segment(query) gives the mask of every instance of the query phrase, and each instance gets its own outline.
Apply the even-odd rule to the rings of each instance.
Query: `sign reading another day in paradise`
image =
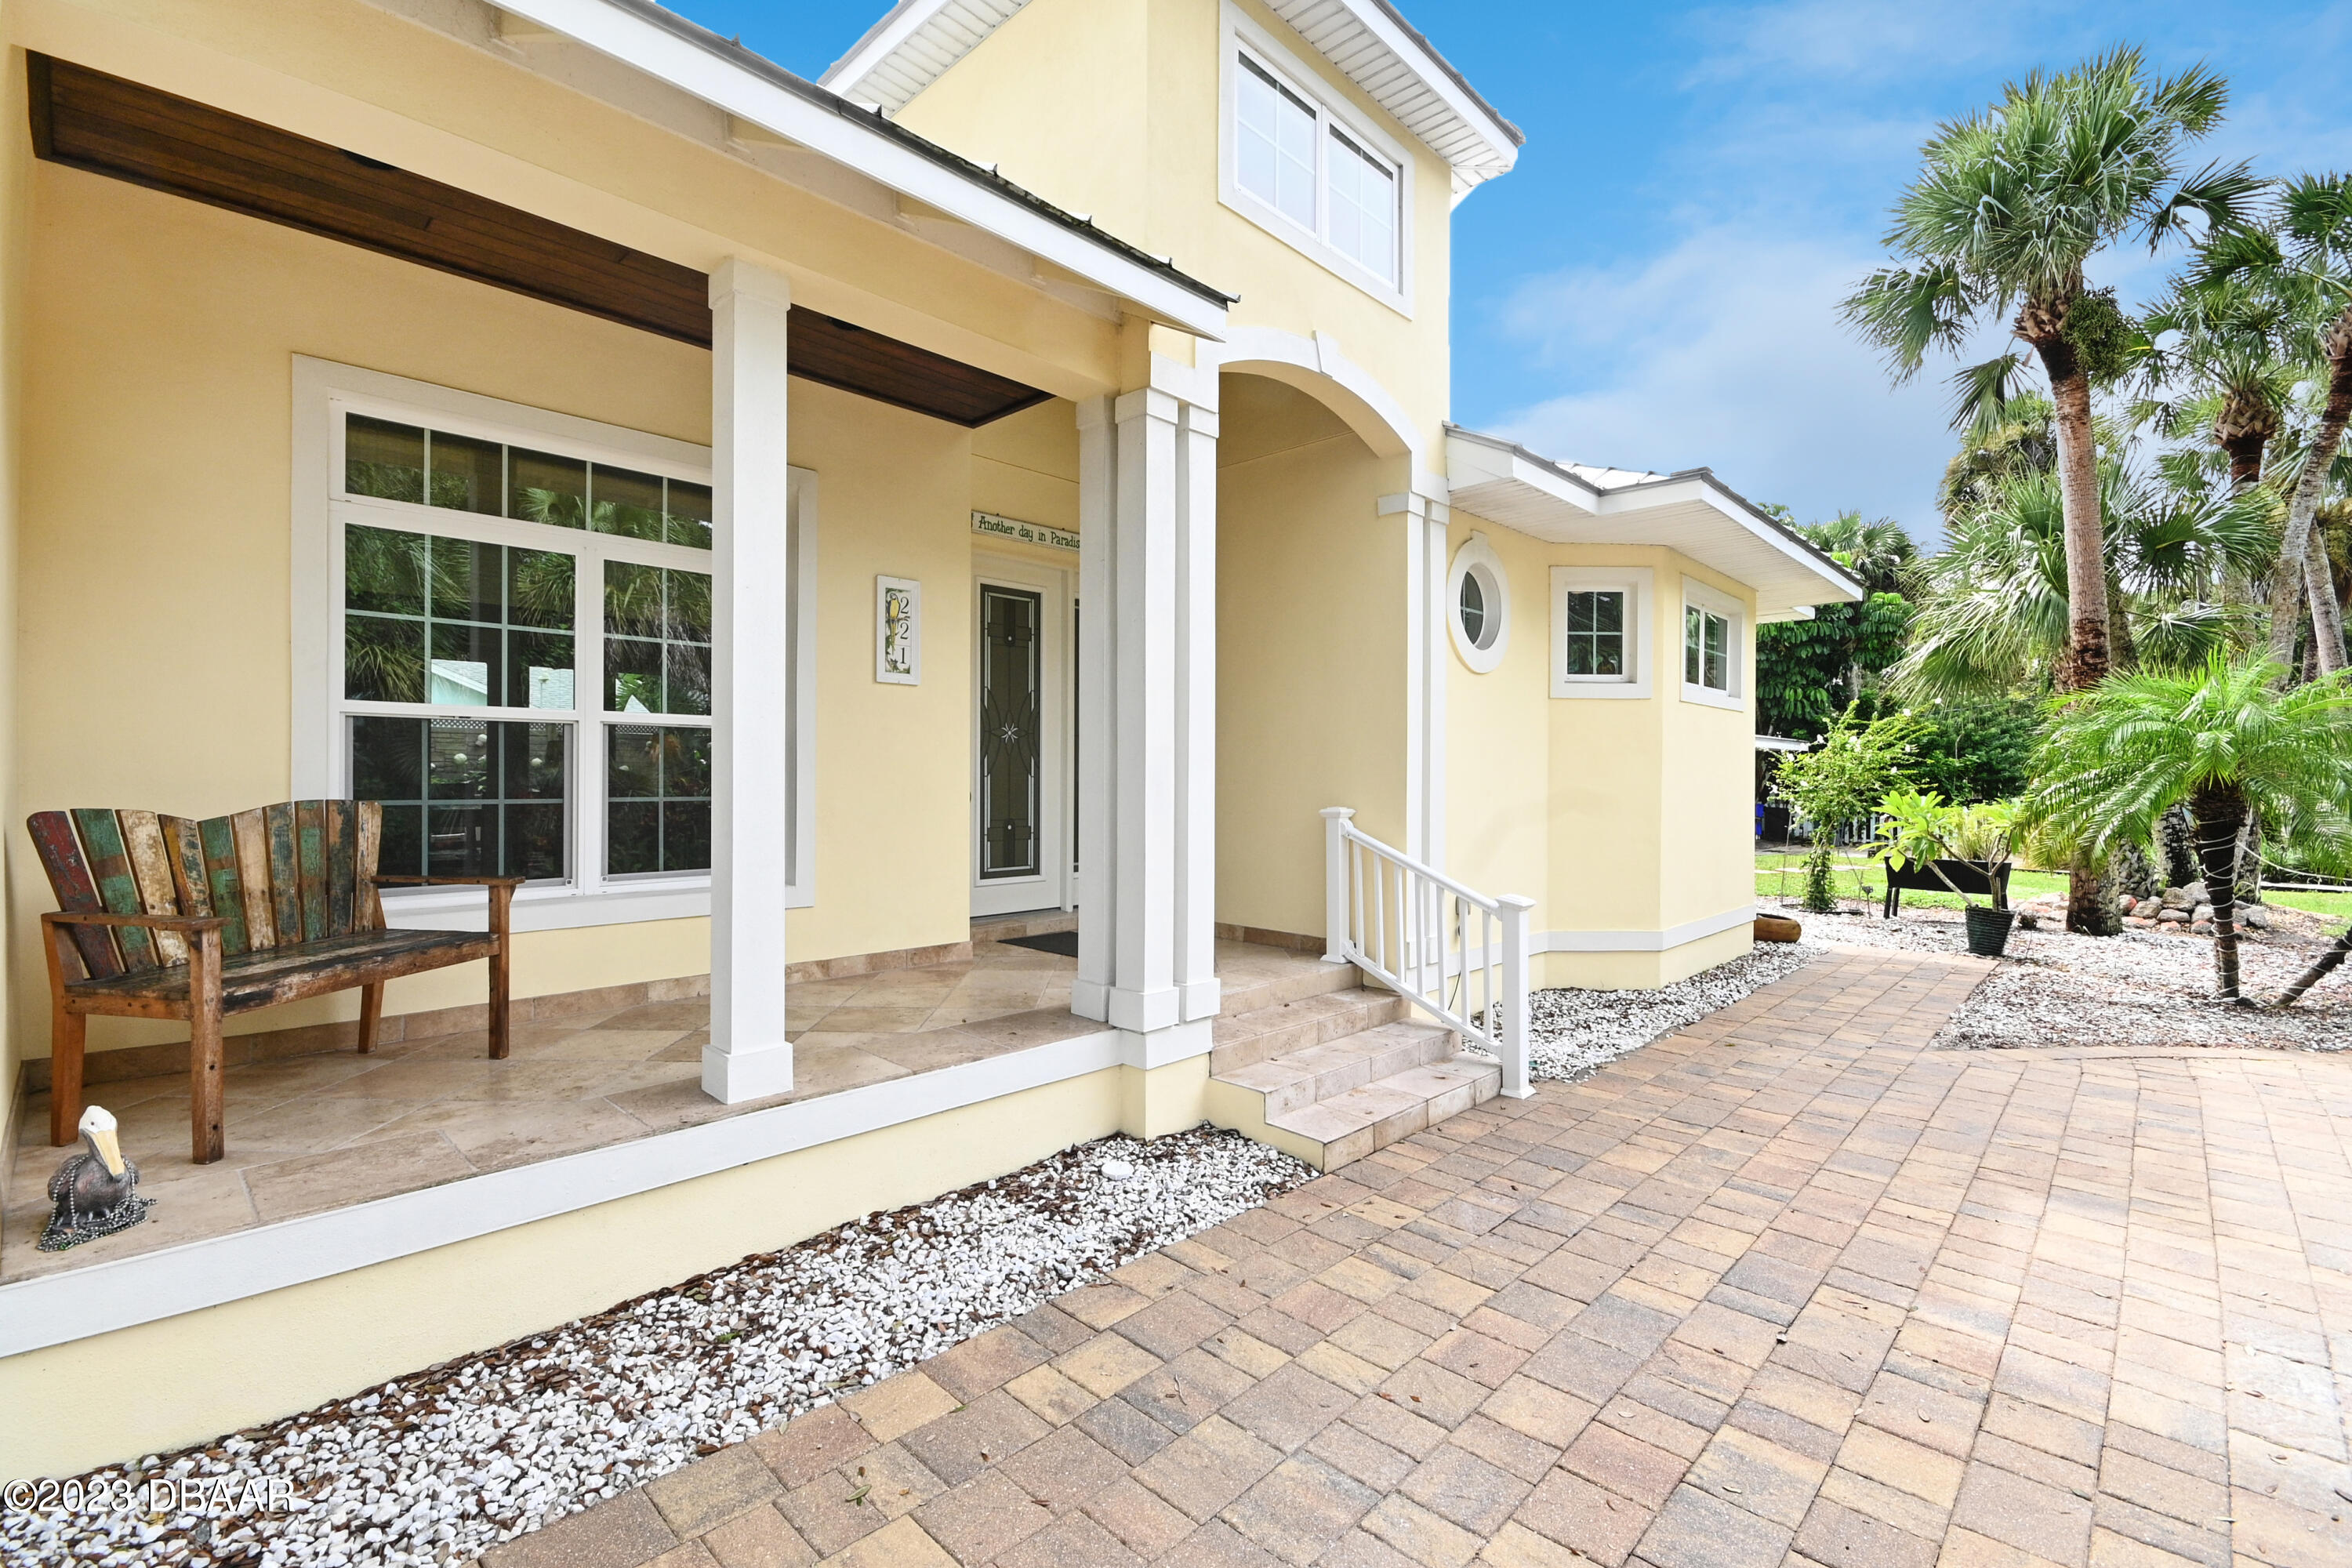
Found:
[[[1018,542],[1073,552],[1080,549],[1080,537],[1077,532],[1051,526],[1024,521],[975,510],[971,515],[972,532]]]

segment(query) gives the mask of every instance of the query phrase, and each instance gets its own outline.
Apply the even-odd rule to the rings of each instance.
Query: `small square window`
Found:
[[[1625,672],[1625,593],[1621,590],[1570,591],[1565,598],[1565,674],[1571,679],[1623,679]]]

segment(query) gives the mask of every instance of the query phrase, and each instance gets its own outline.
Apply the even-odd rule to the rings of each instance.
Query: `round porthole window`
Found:
[[[1456,552],[1449,574],[1449,620],[1458,657],[1475,673],[1487,673],[1498,666],[1507,647],[1508,631],[1508,594],[1500,561],[1482,534],[1475,534]]]

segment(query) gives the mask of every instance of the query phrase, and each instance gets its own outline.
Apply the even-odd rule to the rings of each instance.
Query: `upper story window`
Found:
[[[1312,86],[1316,79],[1228,7],[1224,77],[1227,107],[1222,191],[1225,204],[1350,281],[1402,310],[1407,310],[1409,188],[1403,153],[1334,106]]]

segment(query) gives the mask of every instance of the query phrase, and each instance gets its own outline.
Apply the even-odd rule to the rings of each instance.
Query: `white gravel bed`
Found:
[[[386,1384],[360,1395],[182,1453],[101,1469],[68,1483],[77,1508],[0,1509],[0,1560],[9,1564],[419,1564],[457,1563],[911,1365],[1150,1251],[1244,1212],[1313,1177],[1312,1169],[1276,1150],[1207,1127],[1143,1143],[1119,1136],[1076,1147],[1014,1173],[911,1208],[865,1216],[776,1253],[760,1255],[539,1335]],[[196,1480],[262,1501],[271,1480],[291,1482],[292,1506],[146,1516],[147,1482]],[[1124,1181],[1104,1173],[1113,1161],[1133,1167]]]
[[[1824,951],[1815,944],[1760,943],[1748,954],[1685,980],[1654,989],[1608,991],[1570,987],[1538,990],[1530,995],[1529,1078],[1536,1081],[1574,1079],[1665,1034],[1695,1021],[1802,968]]]
[[[2352,1047],[2352,970],[2338,969],[2290,1010],[2225,1005],[2215,998],[2211,939],[2135,929],[2107,939],[2074,935],[2045,918],[2038,930],[2012,931],[2005,955],[1936,1038],[1937,1046],[1962,1048],[2131,1046],[2293,1047],[2331,1051]],[[1803,912],[1792,900],[1767,900],[1804,923],[1808,940],[1828,945],[1966,955],[1963,914],[1957,910],[1916,907],[1891,922],[1872,912],[1824,916]],[[2266,1004],[2299,974],[2342,926],[2337,921],[2272,905],[2273,931],[2240,933],[2241,984],[2246,994]]]

